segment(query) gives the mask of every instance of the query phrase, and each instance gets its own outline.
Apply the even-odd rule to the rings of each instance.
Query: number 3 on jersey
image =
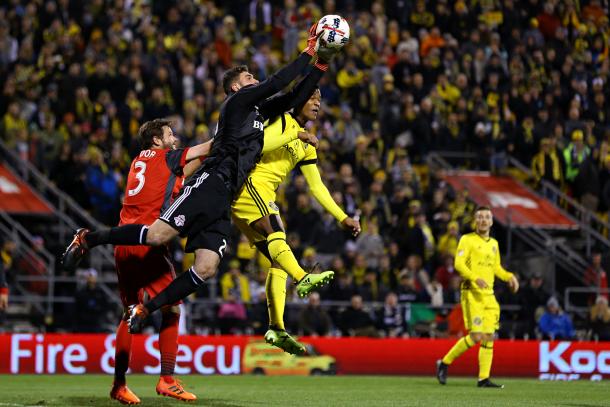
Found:
[[[142,189],[145,183],[145,178],[144,174],[146,170],[146,163],[141,161],[136,161],[134,167],[136,171],[135,176],[138,181],[138,185],[134,189],[128,190],[128,195],[133,196],[137,195]]]

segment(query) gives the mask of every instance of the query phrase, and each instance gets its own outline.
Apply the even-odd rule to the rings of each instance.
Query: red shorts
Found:
[[[164,246],[160,247],[140,246],[115,246],[115,261],[118,278],[120,296],[124,307],[142,302],[144,290],[151,299],[168,286],[175,279],[175,272],[169,257],[168,249]]]

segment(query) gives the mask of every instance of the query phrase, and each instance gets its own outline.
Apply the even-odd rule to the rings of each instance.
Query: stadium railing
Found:
[[[39,170],[26,160],[22,160],[0,139],[0,155],[3,164],[23,181],[39,193],[46,203],[52,208],[55,219],[49,221],[48,230],[52,242],[59,244],[67,243],[74,231],[81,226],[94,229],[105,227],[80,206],[69,196],[58,188],[43,174]],[[112,248],[108,246],[101,246],[90,253],[89,266],[100,272],[107,271],[113,271],[109,275],[115,277],[109,282],[116,282],[116,276],[114,272],[114,257]],[[120,305],[120,300],[115,291],[106,285],[106,280],[102,279],[100,286],[112,301]],[[54,276],[54,267],[50,269]],[[50,303],[46,307],[53,307]],[[15,218],[14,222],[19,223]],[[76,277],[71,277],[76,281]]]

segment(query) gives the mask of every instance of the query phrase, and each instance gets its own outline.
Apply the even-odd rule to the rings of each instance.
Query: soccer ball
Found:
[[[349,41],[350,29],[348,22],[342,17],[338,15],[326,15],[319,20],[316,31],[316,34],[323,32],[320,38],[320,43],[324,46],[332,48],[342,48]]]

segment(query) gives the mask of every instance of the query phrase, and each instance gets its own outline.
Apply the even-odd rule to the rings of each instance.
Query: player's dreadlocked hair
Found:
[[[248,72],[248,67],[245,65],[241,65],[232,68],[226,71],[223,75],[222,82],[224,91],[228,96],[232,92],[231,89],[232,84],[234,83],[242,72]]]
[[[145,122],[139,129],[138,133],[138,137],[142,148],[144,150],[151,148],[153,145],[153,141],[154,137],[163,138],[163,126],[171,127],[171,122],[167,120],[161,119],[154,119],[154,120]]]

